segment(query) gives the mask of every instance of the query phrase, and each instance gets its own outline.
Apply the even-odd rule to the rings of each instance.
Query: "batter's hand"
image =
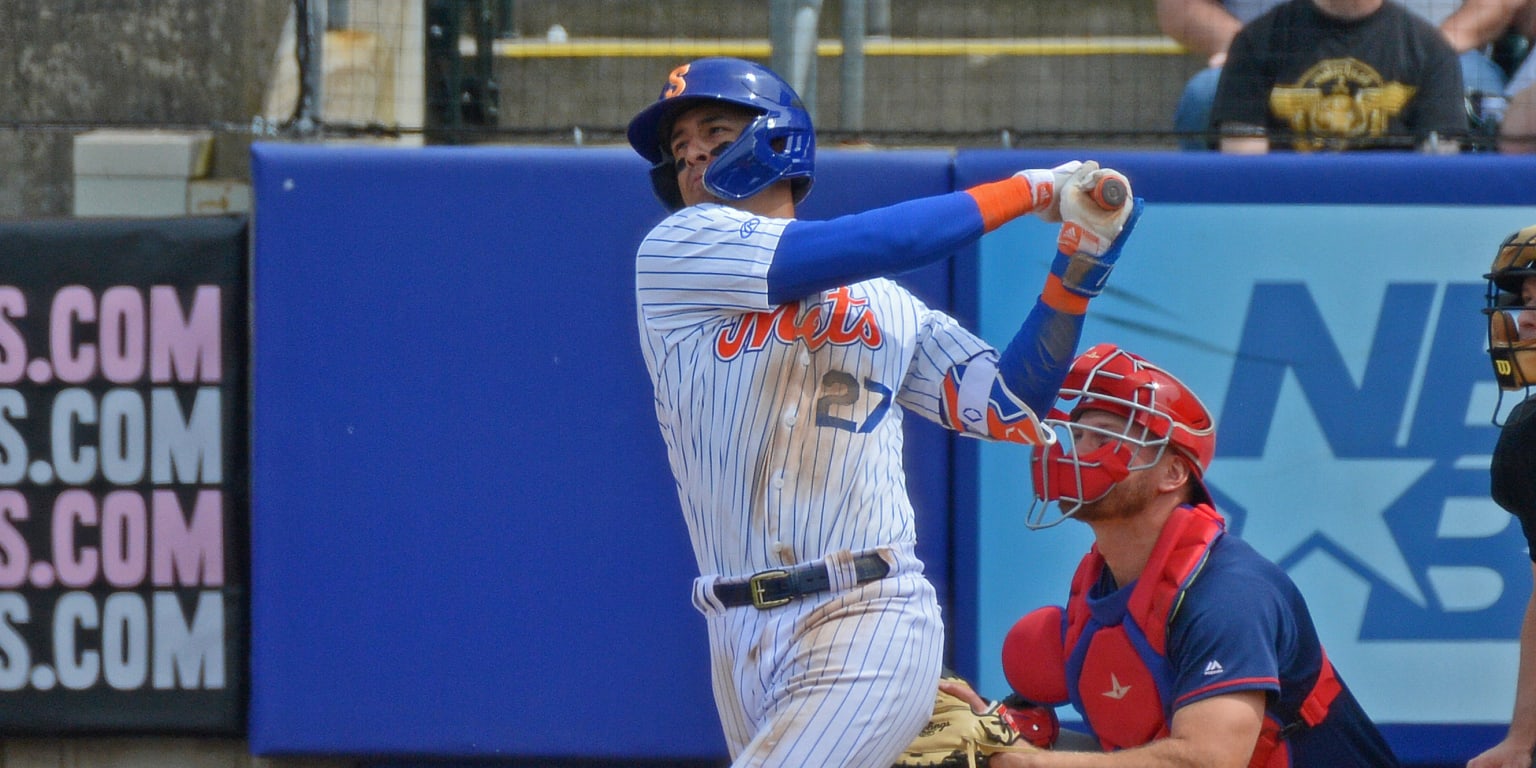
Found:
[[[1099,256],[1107,250],[1124,228],[1136,206],[1129,180],[1118,171],[1101,168],[1091,161],[1080,166],[1060,189],[1060,214],[1064,223],[1058,248],[1069,255],[1079,253],[1091,256]],[[1118,195],[1125,202],[1117,207],[1106,207],[1102,190],[1110,183],[1123,184],[1123,192]]]
[[[1072,161],[1049,169],[1032,169],[1021,171],[1014,175],[1024,178],[1029,183],[1034,204],[1031,213],[1049,222],[1055,223],[1062,221],[1061,206],[1061,193],[1066,187],[1073,174],[1086,165],[1090,165],[1094,169],[1099,168],[1095,161],[1084,162]]]
[[[1058,241],[1058,252],[1051,265],[1051,272],[1068,292],[1091,299],[1101,293],[1125,243],[1143,212],[1145,201],[1139,197],[1127,201],[1122,210],[1127,214],[1122,223],[1117,226],[1114,238],[1106,243],[1096,234],[1089,232],[1086,227],[1069,219],[1063,224]],[[1092,245],[1085,247],[1086,238],[1092,238]]]

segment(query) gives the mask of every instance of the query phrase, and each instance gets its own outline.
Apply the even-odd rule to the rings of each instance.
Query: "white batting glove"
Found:
[[[1073,174],[1083,167],[1091,165],[1093,169],[1098,169],[1098,164],[1093,161],[1084,162],[1073,161],[1048,169],[1030,169],[1017,172],[1015,176],[1022,177],[1030,185],[1034,206],[1030,212],[1048,222],[1062,222],[1060,203],[1060,192],[1065,189]]]
[[[1069,255],[1099,256],[1105,252],[1120,234],[1130,216],[1135,205],[1129,180],[1116,170],[1099,168],[1096,163],[1090,161],[1081,165],[1060,188],[1059,212],[1063,224],[1058,243],[1058,250]],[[1112,209],[1103,197],[1105,181],[1115,180],[1123,185],[1123,203]]]
[[[1080,170],[1063,187],[1061,210],[1064,219],[1058,239],[1058,251],[1050,270],[1068,292],[1090,299],[1100,294],[1144,208],[1144,200],[1132,197],[1129,181],[1123,175],[1110,169]],[[1111,188],[1122,183],[1124,188]]]

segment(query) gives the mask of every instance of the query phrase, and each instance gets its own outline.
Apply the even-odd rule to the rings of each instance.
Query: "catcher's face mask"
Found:
[[[1488,350],[1500,391],[1500,403],[1495,406],[1494,421],[1497,425],[1504,391],[1526,390],[1536,384],[1536,224],[1510,236],[1502,243],[1485,278],[1488,282],[1484,312],[1489,319]]]
[[[1171,445],[1187,459],[1196,478],[1197,502],[1211,501],[1199,479],[1215,452],[1214,424],[1205,406],[1181,381],[1139,357],[1108,344],[1097,345],[1077,359],[1065,379],[1060,396],[1062,401],[1077,401],[1070,415],[1055,409],[1041,422],[1058,435],[1054,444],[1035,446],[1031,464],[1036,499],[1026,515],[1025,526],[1034,529],[1048,528],[1076,515],[1083,506],[1100,500],[1132,472],[1156,465]],[[1089,417],[1096,410],[1118,418]],[[1053,504],[1058,514],[1049,516]]]

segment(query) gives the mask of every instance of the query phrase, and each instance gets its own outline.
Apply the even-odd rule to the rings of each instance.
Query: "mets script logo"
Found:
[[[842,287],[829,292],[826,301],[806,307],[801,312],[799,304],[784,304],[771,311],[744,314],[720,331],[716,340],[715,355],[722,361],[734,360],[744,352],[762,350],[772,339],[784,344],[803,342],[812,352],[827,344],[839,346],[862,344],[870,348],[878,348],[882,345],[883,335],[875,315],[868,307],[868,300],[854,298],[848,288]]]
[[[1330,148],[1343,149],[1353,140],[1381,138],[1387,134],[1391,120],[1406,108],[1416,92],[1415,87],[1385,80],[1375,69],[1360,61],[1345,58],[1322,61],[1305,71],[1295,84],[1275,86],[1271,92],[1269,102],[1272,114],[1296,133],[1295,148],[1304,151]]]

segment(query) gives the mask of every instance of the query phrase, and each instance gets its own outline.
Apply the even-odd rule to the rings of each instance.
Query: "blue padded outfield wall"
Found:
[[[710,693],[705,623],[688,599],[696,572],[658,428],[635,323],[633,254],[641,236],[662,217],[642,161],[631,150],[346,149],[266,145],[253,152],[257,196],[254,268],[252,657],[251,748],[258,753],[714,759],[725,752]],[[829,157],[808,212],[826,216],[949,190],[952,168],[947,153]],[[922,553],[945,591],[951,447],[940,429],[915,425],[912,488],[920,509]],[[948,303],[948,270],[931,268],[914,277],[925,299]]]
[[[250,747],[260,755],[357,755],[371,760],[575,758],[714,762],[725,754],[710,696],[704,622],[687,601],[694,568],[637,346],[631,256],[640,236],[661,217],[641,161],[626,149],[433,148],[410,150],[258,144],[254,150]],[[1495,391],[1484,347],[1481,276],[1504,235],[1536,220],[1536,160],[1496,157],[1352,156],[1229,158],[1214,155],[1084,152],[1129,173],[1149,207],[1107,294],[1095,303],[1083,343],[1113,340],[1170,368],[1203,394],[1222,428],[1210,484],[1235,529],[1290,571],[1309,597],[1332,657],[1408,762],[1460,762],[1498,739],[1511,708],[1519,618],[1531,586],[1523,537],[1486,495]],[[1020,525],[1030,497],[1023,450],[956,440],[914,418],[907,452],[925,559],[945,598],[953,662],[993,698],[1006,692],[996,661],[1003,632],[1027,609],[1064,600],[1071,568],[1088,544],[1080,524],[1031,533]],[[823,152],[803,216],[821,219],[1068,160],[1061,152]],[[1049,225],[1024,219],[988,236],[977,250],[901,279],[934,305],[949,308],[995,343],[1007,342],[1039,287],[1055,235]]]

